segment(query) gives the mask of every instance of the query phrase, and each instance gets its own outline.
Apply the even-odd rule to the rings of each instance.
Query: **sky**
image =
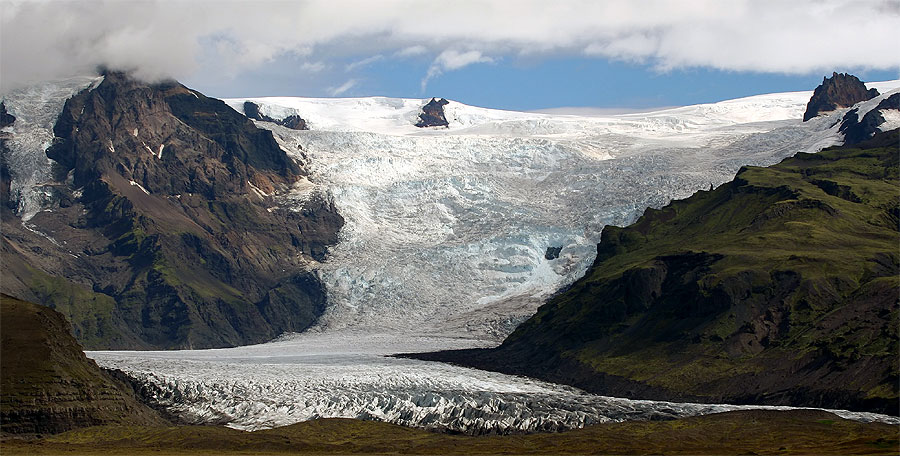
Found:
[[[392,0],[239,1],[235,0],[89,1],[2,1],[0,9],[0,93],[38,81],[89,73],[99,66],[125,70],[149,82],[172,77],[208,95],[221,97],[294,96],[329,97],[337,96],[444,97],[477,106],[519,110],[576,107],[639,109],[709,102],[769,92],[811,90],[834,71],[854,73],[866,82],[900,78],[900,0],[456,0],[452,1]]]

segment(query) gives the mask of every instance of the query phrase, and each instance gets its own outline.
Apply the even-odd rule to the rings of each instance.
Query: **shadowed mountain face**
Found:
[[[895,93],[883,99],[872,109],[866,113],[860,118],[858,108],[852,109],[844,115],[839,131],[844,134],[845,139],[844,144],[849,145],[856,144],[872,137],[881,131],[880,127],[886,120],[884,116],[886,110],[900,110],[900,93]]]
[[[419,116],[419,120],[414,126],[422,128],[428,127],[447,126],[450,125],[446,119],[443,107],[450,103],[444,98],[438,99],[433,98],[422,108],[422,112]]]
[[[879,95],[877,89],[867,89],[864,83],[854,76],[849,74],[835,72],[831,78],[824,78],[823,83],[818,86],[808,104],[803,117],[804,121],[810,120],[820,114],[842,108],[850,107],[859,102],[871,99]]]
[[[2,295],[0,299],[0,384],[0,430],[6,434],[39,434],[56,433],[87,426],[116,424],[129,425],[164,425],[165,421],[133,397],[130,387],[117,382],[102,372],[98,366],[84,355],[81,348],[70,333],[70,327],[63,316],[51,309]]]
[[[257,129],[252,122],[223,103],[173,82],[156,85],[145,84],[111,71],[95,89],[83,91],[67,101],[54,128],[56,139],[46,154],[56,161],[56,183],[52,188],[58,206],[38,214],[25,225],[4,207],[3,230],[4,292],[57,308],[72,322],[76,336],[88,348],[158,348],[215,347],[262,342],[287,331],[300,331],[312,324],[324,308],[326,294],[309,267],[324,258],[327,246],[336,242],[343,219],[322,195],[307,195],[302,206],[281,207],[283,195],[305,182],[304,170],[281,149],[269,131]]]
[[[243,105],[243,109],[246,116],[251,119],[274,123],[295,130],[309,130],[305,120],[297,115],[292,115],[288,116],[283,119],[275,119],[261,113],[258,105],[247,100]]]
[[[496,349],[447,352],[412,356],[446,361],[571,384],[596,393],[637,398],[715,402],[781,404],[843,408],[898,413],[898,329],[900,321],[900,257],[897,250],[900,180],[898,176],[897,129],[854,146],[830,149],[817,154],[802,153],[769,168],[743,167],[732,182],[672,203],[660,210],[648,209],[638,221],[627,228],[605,227],[595,262],[585,276],[538,310]]]

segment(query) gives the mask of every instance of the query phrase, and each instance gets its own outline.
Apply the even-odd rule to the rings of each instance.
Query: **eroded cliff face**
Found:
[[[109,424],[136,425],[166,425],[165,421],[155,412],[136,400],[129,386],[106,375],[94,362],[86,357],[81,348],[69,333],[70,327],[62,315],[51,309],[2,295],[0,299],[0,356],[0,430],[4,434],[53,434],[81,427]]]
[[[151,85],[136,81],[121,73],[107,72],[102,83],[67,100],[54,128],[56,138],[46,155],[56,161],[55,182],[51,187],[57,206],[37,214],[25,225],[7,209],[3,216],[4,292],[57,308],[72,322],[76,336],[88,348],[201,348],[264,342],[286,331],[300,331],[312,324],[325,307],[325,293],[312,270],[336,239],[343,220],[323,194],[304,194],[302,206],[282,200],[290,192],[294,201],[305,182],[303,167],[281,149],[269,131],[256,128],[252,122],[223,103],[173,82]]]

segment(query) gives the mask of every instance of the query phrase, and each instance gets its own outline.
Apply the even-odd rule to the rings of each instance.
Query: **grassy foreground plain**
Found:
[[[447,435],[378,422],[346,419],[321,419],[264,431],[246,432],[218,426],[139,427],[119,426],[90,427],[30,441],[9,438],[3,439],[0,451],[3,455],[149,455],[155,455],[370,454],[428,454],[441,455],[464,454],[629,454],[706,455],[746,454],[803,455],[899,454],[898,428],[887,424],[852,422],[822,411],[798,410],[794,411],[739,411],[670,421],[609,423],[561,433],[478,437]]]

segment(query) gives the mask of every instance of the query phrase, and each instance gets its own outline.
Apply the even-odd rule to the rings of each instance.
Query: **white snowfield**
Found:
[[[445,108],[450,127],[421,129],[413,126],[426,99],[359,98],[355,99],[256,98],[262,113],[278,120],[295,113],[307,121],[310,131],[294,131],[265,121],[256,124],[273,131],[283,148],[309,167],[309,182],[279,199],[281,205],[299,210],[311,192],[331,197],[346,221],[338,243],[317,270],[328,290],[329,306],[316,328],[266,344],[229,349],[156,352],[89,352],[101,366],[120,369],[143,385],[158,403],[187,419],[253,430],[322,417],[354,417],[475,433],[570,428],[603,421],[693,415],[748,407],[671,403],[608,398],[533,380],[436,363],[390,358],[388,354],[495,345],[554,292],[580,277],[593,260],[603,225],[630,223],[648,207],[656,207],[730,180],[742,165],[770,165],[798,152],[814,152],[843,141],[837,130],[845,109],[801,123],[811,91],[757,96],[646,113],[606,116],[553,115],[492,110],[450,102]],[[25,106],[43,103],[44,110],[62,109],[58,96],[46,104],[39,91],[4,96],[11,113],[25,120],[10,127],[16,142],[14,157],[35,157],[26,168],[31,180],[14,180],[14,190],[39,193],[42,176],[49,176],[49,162],[35,146],[53,129],[43,121],[56,116],[30,115]],[[848,418],[900,423],[896,417],[839,411]],[[55,94],[90,85],[93,79],[57,87]],[[871,84],[884,94],[900,86],[900,81]],[[23,216],[47,203],[36,197]],[[557,259],[545,257],[550,246],[562,248]],[[244,98],[225,101],[241,113]],[[885,111],[886,126],[900,117]]]

